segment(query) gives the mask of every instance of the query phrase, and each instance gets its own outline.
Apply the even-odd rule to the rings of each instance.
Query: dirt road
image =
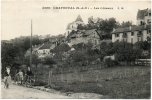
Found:
[[[2,94],[1,98],[4,99],[52,99],[50,98],[55,99],[62,99],[60,98],[66,99],[70,98],[70,97],[58,94],[52,93],[50,93],[42,91],[36,89],[28,88],[20,86],[15,85],[11,84],[9,89],[5,89],[3,83],[1,85],[1,96]]]

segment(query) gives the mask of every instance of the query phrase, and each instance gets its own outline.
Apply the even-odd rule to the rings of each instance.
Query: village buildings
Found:
[[[83,27],[84,23],[80,15],[79,14],[75,21],[73,21],[73,22],[68,24],[67,27],[66,32],[66,36],[67,36],[71,33],[69,32],[76,31],[77,31],[78,25],[82,25]]]
[[[50,51],[50,50],[55,48],[56,44],[52,43],[47,43],[43,44],[37,51],[37,54],[39,58],[43,58],[47,56],[53,56],[53,55]]]
[[[134,44],[135,43],[141,41],[147,41],[147,39],[151,37],[151,10],[149,9],[146,9],[142,10],[138,10],[137,17],[137,25],[135,25],[123,28],[118,28],[113,30],[112,35],[112,42],[121,41],[123,41]]]
[[[81,29],[83,30],[78,29],[78,25],[85,25],[80,15],[78,15],[78,16],[74,22],[68,24],[67,27],[66,32],[66,36],[62,35],[51,37],[49,38],[49,42],[41,44],[40,46],[36,47],[33,46],[33,53],[38,55],[39,58],[43,58],[47,56],[52,56],[54,55],[53,52],[49,52],[51,51],[55,48],[56,51],[58,51],[57,48],[60,44],[68,44],[71,50],[73,49],[72,45],[76,45],[80,43],[86,44],[88,43],[92,43],[94,49],[100,49],[100,43],[105,42],[109,43],[118,41],[122,41],[134,44],[139,41],[147,41],[151,36],[151,14],[150,9],[146,9],[142,10],[138,10],[137,17],[137,25],[133,25],[128,27],[114,29],[112,33],[112,39],[108,40],[101,39],[105,34],[102,30],[92,29]],[[61,47],[65,47],[64,46],[60,46],[60,48],[61,50]]]
[[[98,32],[97,33],[96,29],[93,29],[89,30],[83,30],[73,33],[70,37],[70,41],[68,42],[72,45],[80,43],[85,43],[83,44],[92,43],[94,45],[98,45],[100,42],[100,38]]]
[[[151,24],[151,9],[147,9],[149,8],[142,10],[138,10],[137,15],[137,25],[140,25]]]

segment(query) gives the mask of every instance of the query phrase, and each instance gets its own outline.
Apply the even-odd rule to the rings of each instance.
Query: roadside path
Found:
[[[4,99],[66,99],[70,98],[70,97],[58,94],[53,93],[49,93],[44,91],[36,90],[38,89],[28,88],[24,87],[11,84],[9,89],[5,89],[4,86],[3,82],[2,84],[1,82],[1,98]]]

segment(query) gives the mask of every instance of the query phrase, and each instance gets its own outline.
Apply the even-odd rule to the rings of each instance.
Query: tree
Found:
[[[114,30],[112,29],[118,27],[118,23],[115,18],[108,18],[110,19],[102,20],[99,22],[99,26],[98,30],[99,30],[103,31],[100,33],[101,37],[104,33],[105,37],[107,37],[107,39],[111,39],[111,32]]]
[[[151,49],[151,43],[147,41],[141,41],[137,42],[133,45],[136,45],[134,47],[138,49],[149,50]]]
[[[147,58],[145,59],[152,57],[150,56],[151,52],[151,42],[147,41],[141,41],[139,42],[138,42],[134,44],[134,48],[139,50],[139,49],[143,51],[147,51],[148,53],[147,54],[141,53],[143,54],[142,57],[143,58]]]
[[[2,68],[2,77],[3,75],[4,70],[5,72],[6,66],[11,66],[15,63],[17,62],[15,60],[18,54],[19,49],[11,43],[2,43],[1,47],[2,49],[1,50],[1,54]]]
[[[48,56],[44,58],[42,63],[50,66],[50,68],[53,68],[53,65],[57,63],[50,57]]]
[[[70,55],[70,56],[74,62],[80,62],[86,60],[86,57],[84,52],[80,51],[76,51],[74,52]]]
[[[30,66],[30,60],[30,56],[32,56],[32,65],[35,65],[35,72],[36,74],[38,64],[42,62],[41,61],[36,54],[31,54],[33,55],[29,55],[25,56],[24,60],[24,64],[29,66],[31,67],[33,66]]]
[[[141,49],[137,49],[132,47],[134,46],[130,43],[124,42],[115,42],[113,46],[114,49],[112,49],[116,52],[115,53],[117,56],[118,61],[124,62],[125,60],[126,64],[129,62],[134,62],[136,58],[137,59],[140,58],[142,51]]]
[[[123,21],[120,26],[121,27],[123,28],[126,27],[132,26],[132,22],[128,21],[126,22]]]
[[[86,29],[82,24],[78,24],[77,28],[78,30],[82,30]]]
[[[113,43],[109,43],[103,42],[100,44],[100,57],[102,61],[105,56],[109,56],[115,54],[114,47],[113,48]]]

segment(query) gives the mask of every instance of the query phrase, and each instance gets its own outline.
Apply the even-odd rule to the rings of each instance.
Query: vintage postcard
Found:
[[[151,97],[151,29],[151,0],[56,0],[1,0],[1,98],[4,99],[150,99]]]

